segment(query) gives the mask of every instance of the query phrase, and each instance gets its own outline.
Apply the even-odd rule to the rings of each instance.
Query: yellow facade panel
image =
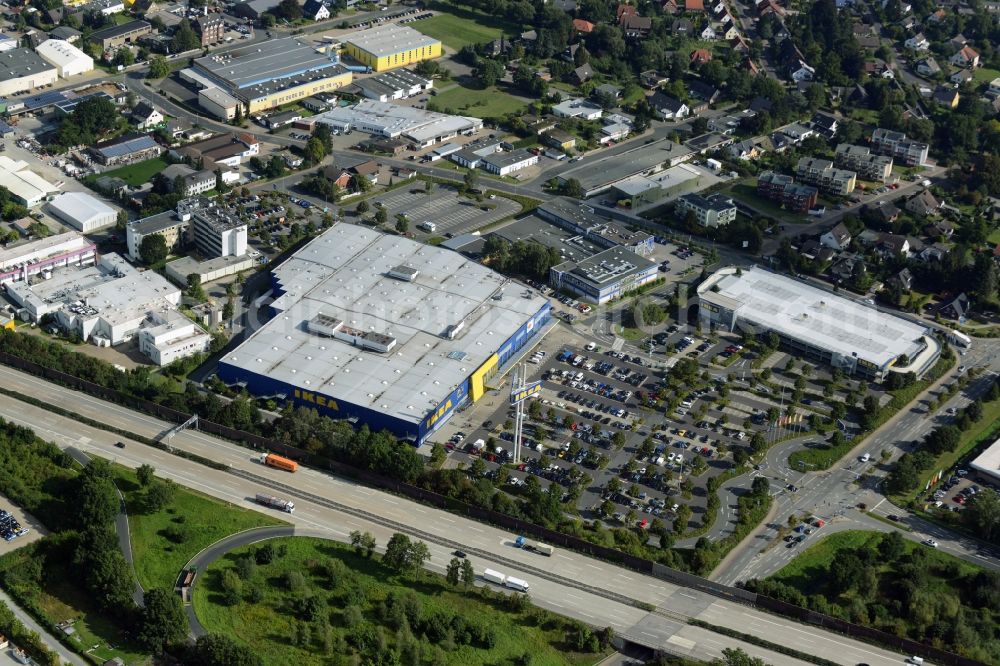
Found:
[[[485,391],[485,382],[488,374],[498,366],[499,362],[499,356],[495,353],[490,357],[470,376],[470,395],[473,402],[477,401],[481,398]]]
[[[296,87],[283,90],[261,97],[249,100],[248,105],[250,114],[271,109],[290,104],[313,95],[338,89],[350,84],[352,80],[352,72],[346,72],[342,74],[310,82]]]

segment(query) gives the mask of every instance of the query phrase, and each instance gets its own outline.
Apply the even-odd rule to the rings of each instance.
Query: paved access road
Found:
[[[809,512],[832,523],[833,531],[844,529],[865,529],[883,532],[894,528],[889,524],[872,518],[854,507],[864,502],[874,514],[883,515],[898,514],[912,531],[901,531],[906,538],[920,541],[932,536],[941,543],[939,549],[976,564],[1000,570],[998,554],[977,541],[908,515],[906,511],[892,505],[880,492],[881,482],[894,461],[931,430],[951,420],[947,413],[949,408],[959,409],[986,392],[1000,370],[1000,341],[982,339],[974,342],[972,350],[957,359],[955,368],[940,381],[938,385],[957,381],[958,368],[979,366],[987,370],[935,411],[929,413],[919,400],[867,437],[831,469],[817,473],[788,469],[787,457],[793,447],[788,442],[769,451],[761,471],[770,478],[772,486],[795,485],[798,491],[783,493],[777,497],[778,505],[775,521],[739,546],[738,551],[713,573],[712,579],[727,584],[770,575],[782,567],[798,549],[786,549],[783,544],[760,553],[761,548],[775,539],[779,528],[791,513]],[[882,450],[890,451],[889,463],[881,463]],[[859,459],[866,452],[872,457],[869,463],[861,463]],[[870,476],[870,482],[861,485],[862,475]],[[812,538],[822,537],[824,528]],[[808,539],[800,548],[808,546]]]
[[[901,655],[810,626],[798,624],[562,549],[549,559],[513,548],[511,533],[310,469],[302,469],[293,475],[253,463],[248,450],[196,431],[184,431],[170,440],[173,447],[220,461],[246,473],[295,488],[296,512],[291,516],[281,515],[299,527],[324,531],[344,541],[354,529],[371,531],[382,544],[395,531],[406,531],[428,542],[434,567],[445,565],[455,547],[469,552],[477,569],[487,566],[523,577],[532,584],[532,597],[536,604],[599,626],[612,626],[620,635],[706,661],[719,657],[724,647],[738,646],[776,666],[784,666],[801,662],[685,623],[689,618],[700,618],[741,631],[752,629],[764,638],[850,666],[862,662],[878,666],[899,665]],[[41,436],[63,447],[73,446],[133,467],[146,463],[155,467],[162,476],[229,502],[253,506],[252,498],[262,485],[231,473],[209,469],[187,460],[53,414],[5,396],[0,396],[0,416],[33,429]],[[171,424],[7,368],[0,368],[0,379],[8,388],[60,404],[101,422],[149,437],[169,431]],[[658,609],[651,614],[634,606],[635,601],[653,605]],[[125,441],[126,449],[114,448],[115,441]]]
[[[23,610],[10,598],[6,592],[0,589],[0,602],[10,608],[17,619],[29,629],[37,633],[48,648],[56,652],[62,660],[74,666],[86,666],[90,663],[66,648],[61,642]]]

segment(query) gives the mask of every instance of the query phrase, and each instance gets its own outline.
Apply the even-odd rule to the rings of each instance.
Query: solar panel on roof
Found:
[[[109,157],[120,157],[131,153],[157,147],[156,143],[150,136],[142,136],[105,147],[99,149],[102,155]]]

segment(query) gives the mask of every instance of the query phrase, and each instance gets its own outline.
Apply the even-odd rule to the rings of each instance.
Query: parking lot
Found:
[[[691,508],[690,518],[684,529],[699,526],[704,521],[708,480],[750,457],[752,435],[765,429],[763,414],[771,405],[749,393],[723,390],[724,378],[692,382],[688,389],[679,391],[668,382],[662,360],[598,347],[595,343],[560,344],[553,339],[544,341],[527,361],[532,371],[529,381],[542,380],[542,391],[528,403],[522,442],[522,465],[499,472],[499,467],[513,458],[513,410],[505,402],[504,390],[464,411],[443,428],[438,439],[449,451],[449,466],[463,465],[494,480],[502,473],[504,488],[514,495],[526,493],[527,478],[534,477],[544,488],[556,483],[563,487],[562,501],[573,504],[583,519],[602,519],[610,526],[628,523],[648,527],[656,517],[671,525],[682,505]],[[665,339],[691,337],[688,327],[675,324],[664,327]],[[709,345],[705,353],[728,346],[722,341]],[[743,385],[736,379],[730,387],[739,389]],[[676,410],[671,406],[673,397],[678,397]]]
[[[45,536],[48,532],[37,520],[9,501],[6,497],[0,496],[0,556],[19,548]]]
[[[424,192],[423,183],[414,183],[413,187],[400,188],[375,198],[373,203],[385,205],[390,221],[400,212],[408,218],[411,228],[418,237],[456,235],[472,232],[492,223],[515,214],[520,210],[519,204],[503,197],[497,197],[479,202],[459,196],[455,189],[437,184],[430,194]],[[435,224],[433,233],[420,228],[426,221]]]

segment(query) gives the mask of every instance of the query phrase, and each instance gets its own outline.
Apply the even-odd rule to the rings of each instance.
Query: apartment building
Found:
[[[918,166],[923,164],[927,161],[929,148],[927,144],[910,140],[903,133],[877,127],[873,132],[871,140],[872,150],[879,154],[890,156],[907,166]]]
[[[735,220],[737,211],[736,205],[732,199],[721,194],[713,194],[706,197],[698,194],[687,194],[682,196],[677,200],[675,210],[679,217],[686,217],[690,212],[701,226],[710,227],[724,226]]]
[[[872,154],[868,147],[848,144],[839,144],[836,150],[834,162],[837,167],[856,171],[859,177],[865,180],[880,182],[884,183],[890,178],[893,166],[893,157]]]
[[[856,175],[854,171],[834,168],[834,163],[828,160],[813,158],[801,158],[797,164],[796,175],[800,181],[818,187],[821,191],[833,195],[845,196],[853,192],[856,184]]]
[[[817,205],[818,189],[813,186],[795,183],[792,176],[776,173],[772,171],[764,171],[758,177],[757,193],[761,196],[780,203],[790,211],[804,213]]]

